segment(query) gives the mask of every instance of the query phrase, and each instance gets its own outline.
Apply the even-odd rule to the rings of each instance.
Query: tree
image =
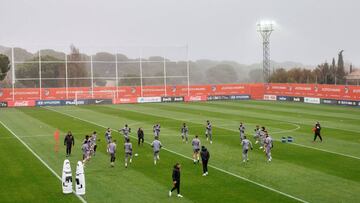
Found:
[[[6,55],[0,54],[0,81],[4,80],[7,74],[7,73],[10,69],[10,61],[8,57]]]
[[[338,55],[338,64],[336,72],[336,79],[338,84],[344,84],[345,80],[345,74],[344,63],[343,56],[342,54],[344,50],[341,50]]]
[[[233,66],[226,64],[219,64],[209,69],[206,73],[207,79],[208,79],[208,83],[212,84],[231,83],[236,83],[238,78],[237,74]]]

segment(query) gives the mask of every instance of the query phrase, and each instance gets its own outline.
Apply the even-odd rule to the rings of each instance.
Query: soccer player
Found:
[[[198,136],[197,134],[193,140],[192,139],[193,153],[193,158],[194,164],[197,163],[199,163],[199,158],[200,160],[199,156],[200,156],[199,154],[201,143],[198,137]]]
[[[262,126],[260,131],[259,134],[260,141],[260,145],[259,149],[263,149],[264,147],[264,143],[266,136],[266,130],[264,126]]]
[[[105,139],[108,145],[111,141],[111,137],[112,139],[111,133],[111,129],[109,128],[108,127],[105,133]]]
[[[203,169],[203,176],[207,176],[208,174],[208,167],[207,167],[210,156],[210,154],[206,147],[204,146],[202,146],[201,153],[200,152],[202,161]]]
[[[259,143],[260,137],[260,131],[261,131],[258,124],[257,126],[256,124],[256,128],[254,129],[255,135],[254,133],[255,144]]]
[[[94,131],[90,138],[91,150],[94,157],[96,152],[97,146],[96,142],[97,140],[97,133],[98,132]]]
[[[314,138],[313,142],[315,142],[317,137],[319,137],[321,142],[322,142],[322,138],[320,134],[321,128],[320,123],[317,121],[315,125],[313,130],[314,132]]]
[[[248,154],[249,147],[252,151],[253,149],[253,147],[251,141],[246,138],[246,136],[244,136],[242,142],[241,141],[243,151],[242,154],[243,162],[249,161]]]
[[[265,152],[268,159],[268,162],[271,162],[272,158],[271,154],[271,150],[273,147],[272,139],[268,133],[266,131],[266,137],[264,141]]]
[[[239,128],[240,134],[240,140],[241,142],[244,138],[245,134],[245,127],[241,121],[240,124]]]
[[[188,140],[188,130],[189,132],[187,125],[186,127],[186,123],[183,123],[183,125],[181,129],[181,134],[182,140],[184,143],[184,140],[187,144]]]
[[[85,167],[85,163],[90,159],[90,146],[88,142],[88,140],[85,140],[82,145],[83,159],[83,161],[82,161]]]
[[[138,138],[138,146],[140,146],[140,142],[143,147],[144,139],[144,132],[141,127],[140,127],[137,132]]]
[[[157,124],[153,126],[154,137],[159,137],[160,135],[160,128],[161,128],[160,124]]]
[[[111,141],[108,145],[107,150],[110,155],[110,166],[113,167],[114,167],[114,164],[116,156],[115,157],[116,151],[116,140]]]
[[[153,147],[154,157],[154,165],[156,165],[158,160],[160,160],[159,154],[161,147],[162,149],[162,145],[161,143],[158,139],[158,137],[155,137],[155,139],[151,144],[152,149]]]
[[[177,197],[179,197],[179,198],[183,197],[180,193],[180,171],[181,165],[178,163],[177,162],[174,166],[172,176],[173,183],[173,187],[169,192],[169,197],[173,196],[172,195],[172,193],[176,188],[177,192]]]
[[[125,124],[125,126],[121,129],[118,131],[121,132],[124,136],[125,141],[127,139],[129,139],[129,135],[131,132],[131,128],[127,126],[129,125]]]
[[[212,126],[209,120],[205,121],[207,122],[206,126],[206,130],[205,133],[207,141],[210,140],[210,144],[212,144]]]
[[[126,141],[124,145],[125,153],[125,166],[127,169],[128,165],[128,159],[130,164],[131,162],[132,164],[132,145],[130,141],[130,139],[126,139]]]
[[[65,137],[64,141],[64,145],[66,145],[66,157],[70,156],[71,155],[71,151],[72,145],[73,147],[75,143],[74,138],[71,131],[68,131],[67,135]]]

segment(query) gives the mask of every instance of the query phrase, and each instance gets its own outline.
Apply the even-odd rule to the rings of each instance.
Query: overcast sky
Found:
[[[67,47],[72,43],[86,50],[90,47],[103,47],[110,50],[114,47],[159,46],[189,45],[190,59],[203,59],[234,60],[240,63],[248,64],[260,62],[262,58],[262,47],[260,35],[256,31],[256,22],[262,19],[269,19],[277,21],[277,26],[271,37],[271,59],[278,61],[289,61],[300,62],[304,64],[318,64],[335,56],[339,50],[344,49],[345,61],[360,65],[360,1],[356,0],[240,0],[56,0],[0,0],[0,23],[1,27],[0,36],[0,44],[7,46],[18,46],[34,49],[38,47]]]

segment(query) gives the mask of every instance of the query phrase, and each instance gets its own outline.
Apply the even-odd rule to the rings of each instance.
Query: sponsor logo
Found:
[[[137,100],[138,103],[146,103],[157,102],[161,102],[161,97],[138,97]]]
[[[264,95],[264,100],[276,101],[276,95]]]
[[[3,108],[8,107],[8,103],[6,102],[0,102],[0,108]]]
[[[208,96],[207,99],[208,101],[217,100],[243,100],[250,99],[250,95],[218,95],[214,96]]]
[[[337,104],[337,100],[327,99],[323,99],[320,101],[324,104]]]
[[[37,101],[36,102],[36,106],[56,106],[63,105],[62,101],[60,100],[39,100]]]
[[[356,106],[357,104],[357,102],[355,101],[348,101],[344,100],[340,100],[339,99],[338,104],[341,105]]]
[[[82,105],[86,104],[85,100],[65,100],[65,105]]]
[[[174,100],[170,97],[162,97],[162,102],[171,102]]]
[[[105,101],[103,100],[95,100],[95,104],[99,104]]]
[[[174,97],[174,102],[183,102],[184,101],[184,97]]]
[[[129,97],[127,98],[120,98],[113,100],[113,104],[117,104],[132,103],[137,103],[137,98],[135,97]]]
[[[217,88],[216,85],[212,85],[214,86],[211,86],[211,89],[213,92],[216,91]]]
[[[35,101],[33,100],[21,100],[19,101],[9,101],[8,104],[9,107],[22,107],[31,106],[35,106]]]
[[[277,100],[282,101],[288,101],[288,97],[284,96],[279,96],[278,95]]]
[[[206,100],[206,96],[204,95],[200,96],[190,96],[186,98],[186,101],[202,101]]]
[[[320,98],[305,97],[304,100],[305,103],[318,104],[320,104]]]
[[[303,102],[303,100],[304,102],[303,97],[294,97],[291,99],[295,102]]]

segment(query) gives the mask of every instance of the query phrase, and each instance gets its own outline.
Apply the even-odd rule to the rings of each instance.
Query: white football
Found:
[[[138,154],[137,153],[134,154],[137,158]]]

